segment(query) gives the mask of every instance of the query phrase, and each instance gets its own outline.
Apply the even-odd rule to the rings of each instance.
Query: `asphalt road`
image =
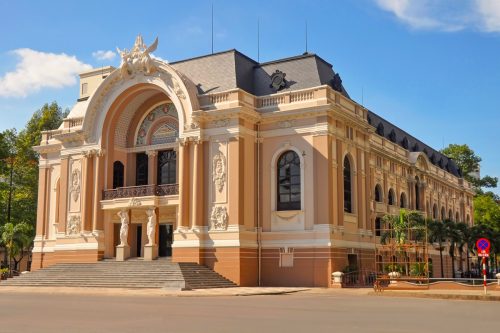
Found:
[[[401,298],[378,296],[333,294],[295,294],[270,296],[210,297],[89,296],[85,295],[2,293],[0,297],[0,332],[87,332],[131,332],[135,333],[150,332],[297,332],[305,333],[320,332],[399,332],[493,332],[500,330],[500,302],[468,301]]]

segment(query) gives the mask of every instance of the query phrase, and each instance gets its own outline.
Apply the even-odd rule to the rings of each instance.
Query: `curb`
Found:
[[[381,293],[370,292],[368,295],[373,296],[399,297],[427,298],[436,299],[466,300],[481,301],[500,301],[500,296],[494,295],[474,295],[452,294],[433,294],[427,293],[405,292],[397,292],[385,291]]]

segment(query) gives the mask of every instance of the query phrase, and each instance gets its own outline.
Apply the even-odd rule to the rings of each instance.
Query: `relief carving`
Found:
[[[80,194],[80,170],[78,169],[74,169],[72,173],[71,184],[71,195],[74,202],[77,202],[79,198]]]
[[[227,230],[228,224],[228,215],[226,207],[220,206],[214,206],[212,210],[211,217],[211,230]]]
[[[173,79],[173,89],[175,94],[181,99],[185,99],[186,97],[186,96],[183,91],[181,87],[176,79]]]
[[[135,198],[131,198],[129,202],[129,207],[137,207],[142,205],[141,201],[137,198],[133,197]]]
[[[81,227],[81,219],[79,215],[73,215],[69,216],[67,228],[67,234],[70,235],[77,235],[80,233]]]
[[[222,152],[218,151],[213,157],[213,181],[219,193],[223,191],[226,180],[226,161],[225,157]]]
[[[221,119],[213,121],[214,128],[215,127],[226,127],[229,123],[229,119]]]

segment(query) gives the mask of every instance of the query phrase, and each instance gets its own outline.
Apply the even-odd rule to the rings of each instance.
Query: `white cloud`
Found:
[[[91,69],[91,66],[80,61],[74,56],[70,56],[64,53],[59,54],[42,52],[26,48],[13,50],[12,53],[21,58],[17,64],[15,70],[6,73],[0,77],[0,97],[24,97],[37,92],[44,88],[61,88],[73,85],[77,83],[77,73]]]
[[[463,1],[459,0],[444,0],[439,1],[421,0],[375,0],[377,5],[382,9],[392,13],[400,20],[411,27],[417,29],[425,29],[430,30],[432,29],[446,31],[457,31],[463,29],[468,20],[459,9],[457,13],[457,9]]]
[[[110,50],[106,51],[102,50],[98,50],[98,51],[92,53],[92,55],[95,59],[100,60],[112,60],[116,57],[116,53]]]
[[[162,58],[153,54],[150,54],[151,58],[167,63],[168,63],[168,60]]]
[[[500,32],[500,0],[475,0],[476,9],[478,14],[480,18],[480,26],[482,30],[489,32]]]

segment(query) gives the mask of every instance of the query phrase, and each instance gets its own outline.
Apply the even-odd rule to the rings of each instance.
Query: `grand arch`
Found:
[[[133,94],[137,94],[142,91],[153,90],[164,93],[172,102],[175,106],[177,110],[179,118],[179,135],[182,139],[184,133],[184,129],[189,127],[192,123],[192,113],[199,109],[199,105],[196,92],[196,87],[192,81],[177,71],[167,64],[156,60],[152,60],[156,70],[154,73],[150,74],[143,72],[137,72],[130,76],[124,77],[120,71],[116,70],[107,77],[90,98],[88,105],[88,110],[83,123],[82,129],[84,133],[85,142],[88,144],[96,144],[101,147],[103,140],[103,133],[106,119],[120,108],[121,105]]]

